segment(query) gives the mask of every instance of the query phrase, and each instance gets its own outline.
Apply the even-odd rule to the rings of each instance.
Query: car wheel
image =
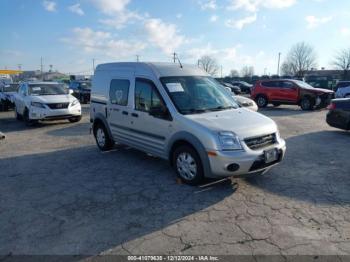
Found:
[[[95,127],[94,132],[94,134],[97,145],[101,151],[107,151],[113,148],[113,142],[109,136],[109,135],[104,125],[103,124],[99,124]]]
[[[275,107],[278,107],[282,104],[278,103],[273,103],[274,108]]]
[[[174,151],[173,156],[173,165],[178,176],[185,183],[191,185],[197,185],[203,180],[204,176],[203,167],[200,158],[198,154],[192,147],[184,145],[179,147]]]
[[[37,124],[39,122],[36,120],[31,120],[29,117],[29,110],[27,109],[25,109],[25,111],[23,115],[23,119],[24,119],[26,125],[29,126],[33,126]]]
[[[17,120],[23,120],[23,116],[22,115],[18,113],[16,106],[14,109],[15,117]]]
[[[69,119],[68,119],[71,123],[75,123],[81,121],[82,117],[83,116],[79,116],[77,117],[73,117]]]
[[[268,101],[266,97],[262,95],[258,95],[260,96],[257,96],[256,100],[255,100],[259,108],[263,108],[267,106],[268,105]]]
[[[302,109],[303,110],[307,111],[312,110],[314,105],[313,104],[313,100],[312,102],[311,98],[307,97],[304,97],[301,101],[300,105]]]

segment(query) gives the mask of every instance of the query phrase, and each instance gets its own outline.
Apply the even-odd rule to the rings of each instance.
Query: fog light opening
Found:
[[[240,166],[238,164],[234,163],[231,164],[227,166],[227,170],[231,172],[235,172],[235,171],[239,170]]]

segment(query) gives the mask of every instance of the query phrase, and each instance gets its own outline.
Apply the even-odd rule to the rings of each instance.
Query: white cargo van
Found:
[[[98,146],[102,150],[110,150],[115,143],[124,144],[170,161],[179,177],[189,184],[197,184],[205,177],[211,177],[215,178],[263,173],[283,159],[286,148],[285,141],[281,138],[277,127],[274,121],[260,114],[238,106],[229,93],[218,82],[201,70],[194,66],[162,63],[112,63],[98,65],[92,82],[91,107],[90,112],[94,135]]]

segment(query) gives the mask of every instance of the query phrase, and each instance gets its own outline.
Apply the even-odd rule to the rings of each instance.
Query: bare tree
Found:
[[[209,74],[213,76],[217,75],[217,74],[219,70],[219,66],[217,63],[216,59],[210,56],[206,55],[204,56],[202,56],[198,61],[198,66]]]
[[[244,66],[241,70],[241,76],[244,77],[252,77],[254,74],[254,67],[252,66]]]
[[[317,64],[316,62],[317,58],[315,51],[313,47],[304,42],[300,42],[300,43],[295,44],[290,50],[282,66],[282,71],[283,73],[283,68],[288,72],[292,74],[293,75],[300,77],[304,77],[306,71],[310,70],[318,65]]]
[[[281,65],[281,69],[282,75],[292,76],[294,75],[294,71],[291,65],[292,64],[290,64],[286,62],[285,62]]]
[[[346,49],[344,49],[338,52],[333,62],[334,66],[339,69],[344,71],[344,79],[346,79],[348,75],[350,68],[350,48]]]
[[[239,72],[237,70],[233,69],[229,72],[231,73],[228,75],[232,78],[237,77],[239,77]]]

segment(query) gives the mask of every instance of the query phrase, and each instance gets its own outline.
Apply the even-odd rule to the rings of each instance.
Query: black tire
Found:
[[[259,108],[263,108],[267,106],[268,104],[268,100],[266,96],[262,95],[258,95],[255,100],[255,101]]]
[[[278,107],[282,104],[280,103],[273,103],[274,108],[275,107]]]
[[[83,116],[79,116],[77,117],[73,117],[67,120],[69,120],[69,122],[74,123],[81,121],[82,117]]]
[[[33,126],[37,124],[38,122],[38,120],[31,120],[29,117],[29,110],[27,109],[25,109],[23,116],[24,121],[27,126]]]
[[[203,181],[204,177],[203,165],[199,156],[195,149],[187,145],[182,145],[175,149],[173,153],[172,160],[173,166],[179,178],[185,183],[191,185],[198,185]],[[181,162],[186,163],[181,160],[187,161],[186,167],[180,165]],[[192,169],[189,167],[192,166]],[[194,172],[190,172],[194,170]]]
[[[305,111],[309,111],[313,109],[314,108],[314,104],[313,100],[309,97],[303,97],[300,103],[300,105],[301,109]]]
[[[17,112],[17,108],[15,106],[14,110],[15,114],[15,118],[20,121],[23,120],[23,116]]]
[[[106,128],[103,124],[97,124],[94,128],[94,134],[97,146],[98,146],[101,151],[108,151],[112,149],[114,144],[111,138],[110,137],[108,132]]]

